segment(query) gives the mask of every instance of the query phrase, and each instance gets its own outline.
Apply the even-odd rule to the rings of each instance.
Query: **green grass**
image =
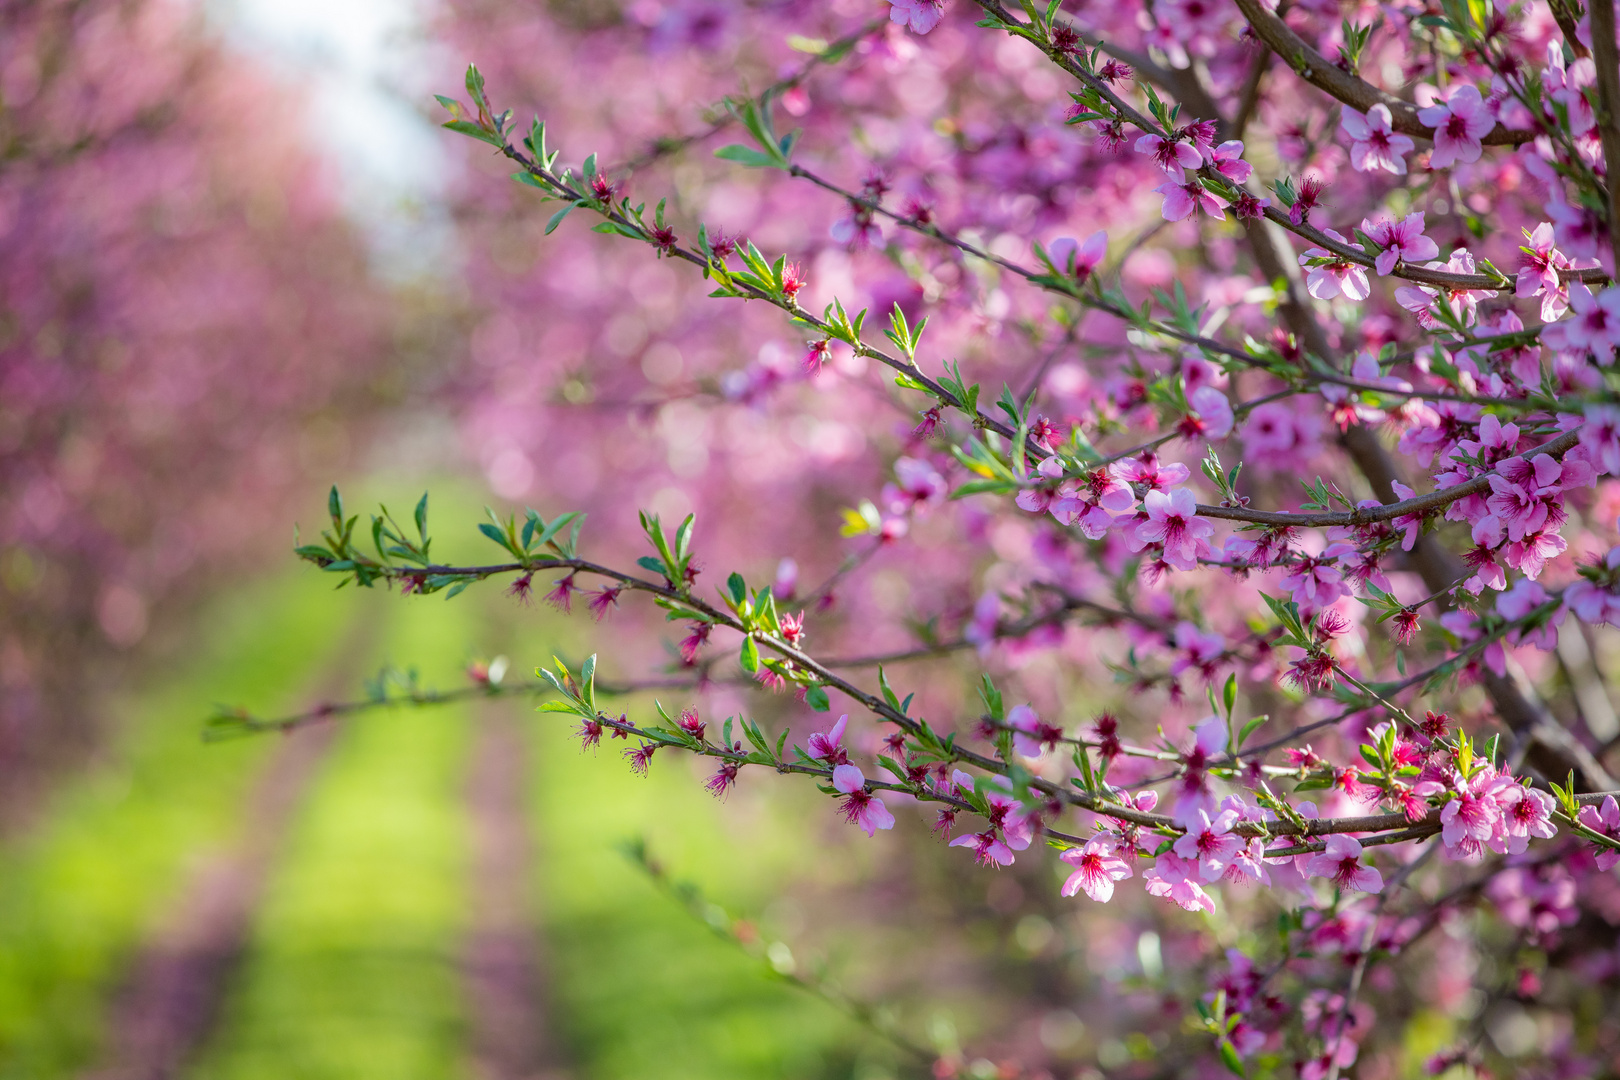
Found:
[[[199,854],[227,846],[236,831],[242,798],[273,743],[254,741],[207,746],[199,740],[202,719],[214,702],[251,702],[266,709],[301,705],[300,692],[332,663],[327,653],[357,613],[352,596],[334,596],[327,584],[302,574],[250,590],[206,612],[198,622],[202,652],[186,660],[166,683],[117,705],[122,723],[101,765],[64,785],[25,838],[0,849],[0,1076],[32,1080],[73,1074],[94,1056],[101,1032],[102,1002],[119,977],[133,947],[159,921]]]
[[[137,947],[162,924],[202,858],[230,849],[240,833],[247,792],[277,744],[270,738],[204,746],[199,722],[213,702],[242,703],[265,715],[307,704],[315,686],[347,671],[350,688],[380,659],[421,666],[427,686],[462,686],[462,664],[498,636],[524,675],[558,643],[572,657],[588,650],[589,622],[516,609],[489,583],[452,602],[331,591],[331,581],[302,567],[205,612],[194,633],[201,650],[126,698],[126,721],[100,766],[64,784],[27,838],[0,849],[0,1080],[78,1076],[97,1057],[110,998]],[[727,804],[711,799],[685,756],[660,753],[647,780],[632,776],[613,742],[582,756],[565,723],[515,705],[531,754],[530,811],[538,849],[534,890],[547,944],[544,971],[553,1017],[578,1078],[882,1077],[889,1051],[831,1007],[777,982],[655,888],[617,849],[622,840],[642,836],[677,877],[694,881],[735,913],[758,912],[794,876],[858,874],[860,861],[881,857],[880,844],[810,854],[831,806],[801,785],[753,772]],[[346,719],[290,823],[254,917],[247,953],[229,986],[218,1026],[187,1073],[196,1080],[424,1080],[468,1075],[465,1008],[457,963],[467,917],[468,838],[464,783],[473,709],[431,707]],[[447,559],[483,553],[468,508],[434,509]],[[345,637],[358,624],[375,631],[360,646]]]
[[[822,796],[762,770],[745,771],[741,788],[724,804],[708,794],[690,756],[662,750],[645,778],[633,775],[620,753],[628,744],[606,739],[598,751],[582,753],[567,718],[529,712],[525,721],[534,758],[531,806],[540,850],[536,889],[547,934],[553,1001],[578,1075],[593,1080],[699,1078],[881,1076],[892,1052],[833,1007],[769,977],[759,962],[717,937],[650,882],[619,850],[626,839],[641,838],[675,878],[692,882],[733,914],[757,914],[793,876],[815,872],[843,875],[857,871],[844,854],[817,849],[816,836],[832,808]],[[588,650],[587,643],[564,636],[583,629],[578,618],[545,627],[570,656]],[[550,645],[525,644],[520,670],[550,657]],[[655,716],[650,699],[613,703],[636,716]],[[813,722],[805,710],[801,738]]]
[[[269,882],[246,963],[228,1000],[222,1026],[189,1075],[210,1080],[331,1080],[369,1078],[416,1080],[460,1076],[464,1022],[456,959],[464,920],[467,829],[462,803],[465,760],[471,736],[466,708],[381,711],[348,720],[288,839],[287,854]],[[472,605],[391,600],[388,653],[397,659],[420,658],[429,683],[453,686],[475,610]]]
[[[757,910],[774,876],[768,852],[790,850],[795,830],[779,819],[756,823],[743,838],[723,820],[724,808],[705,793],[684,762],[669,752],[655,759],[648,779],[635,778],[613,748],[583,757],[556,717],[536,718],[533,738],[540,781],[532,795],[543,854],[537,875],[549,947],[553,998],[579,1075],[596,1080],[657,1076],[662,1078],[803,1077],[849,1075],[854,1059],[869,1052],[869,1038],[829,1006],[765,977],[760,964],[715,936],[659,891],[616,848],[631,836],[646,836],[651,851],[679,877],[701,884],[709,896],[737,913],[740,906]]]

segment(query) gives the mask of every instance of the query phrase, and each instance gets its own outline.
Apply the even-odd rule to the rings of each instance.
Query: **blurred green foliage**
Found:
[[[545,946],[539,969],[570,1073],[581,1078],[890,1076],[890,1051],[834,1009],[771,978],[762,964],[711,933],[655,887],[618,849],[622,841],[643,836],[673,870],[737,912],[758,911],[806,865],[819,801],[787,791],[715,802],[684,756],[661,754],[646,780],[632,775],[613,742],[582,756],[568,723],[512,702],[370,713],[341,722],[274,855],[239,964],[232,973],[214,1027],[186,1074],[201,1080],[427,1079],[471,1075],[459,956],[468,925],[469,822],[464,799],[473,726],[487,709],[511,709],[529,750],[529,823],[536,841],[532,890]],[[269,715],[352,686],[376,662],[420,663],[425,686],[463,686],[465,663],[522,625],[510,653],[517,676],[558,651],[575,660],[590,648],[590,623],[514,606],[488,585],[451,602],[332,591],[320,574],[305,569],[222,601],[197,617],[197,653],[161,670],[119,704],[124,725],[98,767],[66,784],[27,833],[0,849],[0,1079],[76,1076],[102,1058],[110,1007],[136,953],[173,917],[197,867],[240,842],[254,782],[279,746],[273,736],[204,745],[200,721],[216,702],[241,702]],[[457,508],[437,517],[442,531],[467,517]],[[834,875],[858,872],[840,861]]]

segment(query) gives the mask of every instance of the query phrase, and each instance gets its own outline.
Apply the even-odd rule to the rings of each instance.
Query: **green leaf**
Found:
[[[745,166],[755,168],[779,168],[780,164],[776,158],[746,146],[734,143],[715,151],[715,158],[736,162]]]
[[[1236,745],[1240,748],[1252,732],[1267,721],[1270,717],[1267,715],[1261,715],[1253,718],[1246,722],[1240,731]]]
[[[825,689],[820,686],[812,686],[806,692],[806,703],[816,712],[827,712],[830,708],[830,699]]]
[[[581,691],[580,697],[594,714],[595,709],[594,686],[594,676],[596,668],[597,656],[593,652],[582,664],[580,679]]]
[[[884,667],[880,664],[878,668],[878,672],[881,691],[888,704],[893,708],[900,711],[900,701],[887,679]]]
[[[560,224],[565,217],[575,209],[582,205],[579,201],[573,201],[551,216],[544,231],[544,235],[550,235]]]
[[[1237,694],[1237,683],[1236,674],[1231,674],[1228,678],[1223,688],[1223,700],[1225,711],[1229,717],[1234,709]]]
[[[744,638],[740,654],[740,662],[745,671],[752,673],[757,672],[759,665],[759,657],[757,645],[754,639],[751,635]]]
[[[427,533],[428,493],[424,493],[413,514],[419,535],[425,542]]]
[[[754,722],[744,719],[743,724],[744,733],[752,745],[762,753],[770,756],[770,745]]]
[[[1225,1067],[1236,1076],[1246,1079],[1246,1068],[1234,1046],[1229,1040],[1221,1039],[1218,1044],[1220,1056]]]
[[[474,123],[463,120],[453,120],[442,124],[444,128],[463,134],[498,148],[504,148],[504,141],[499,137],[486,131]]]
[[[573,703],[566,701],[553,699],[541,703],[538,707],[538,711],[552,713],[567,713],[579,715],[579,709]]]
[[[675,539],[675,557],[679,560],[686,560],[689,553],[691,539],[695,522],[695,514],[688,514],[677,529]]]
[[[592,231],[597,233],[619,235],[627,238],[639,240],[645,239],[641,233],[631,228],[612,221],[603,221],[592,227]]]
[[[747,589],[745,581],[740,573],[734,572],[727,578],[727,589],[734,608],[741,608],[746,598]]]
[[[503,532],[490,523],[482,522],[478,526],[481,533],[507,550],[511,550],[507,538]]]
[[[1001,692],[996,688],[988,675],[983,675],[980,691],[981,697],[991,717],[998,722],[1003,720],[1005,716],[1003,696]]]

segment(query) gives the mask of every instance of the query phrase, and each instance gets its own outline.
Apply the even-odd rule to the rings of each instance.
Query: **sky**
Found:
[[[369,235],[378,271],[397,278],[420,278],[453,265],[452,233],[439,197],[450,176],[444,134],[427,118],[435,87],[424,85],[430,71],[449,70],[436,60],[421,28],[424,0],[206,0],[209,15],[233,45],[262,59],[311,91],[308,122],[313,142],[329,154],[340,177],[347,209]]]

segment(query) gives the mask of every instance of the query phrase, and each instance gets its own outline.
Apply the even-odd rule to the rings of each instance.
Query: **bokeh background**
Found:
[[[936,1055],[973,1077],[1183,1075],[1210,1047],[1185,1018],[1237,944],[1261,952],[1278,911],[1261,890],[1228,890],[1220,920],[1195,917],[1135,891],[1105,907],[1058,897],[1064,866],[1038,852],[995,874],[930,838],[931,814],[897,805],[897,830],[868,842],[809,786],[749,773],[722,803],[703,790],[704,771],[668,752],[636,778],[611,742],[583,755],[569,728],[520,697],[368,712],[284,736],[202,742],[216,707],[275,717],[378,692],[461,689],[499,658],[514,681],[550,659],[601,652],[603,679],[679,678],[678,627],[630,596],[606,620],[517,599],[488,584],[453,600],[341,591],[290,555],[296,529],[319,531],[332,482],[362,515],[381,502],[404,514],[427,489],[439,557],[485,561],[494,550],[474,530],[483,510],[588,511],[583,551],[616,566],[643,554],[635,513],[695,514],[704,588],[734,570],[834,600],[811,608],[811,647],[831,657],[904,649],[995,627],[1002,591],[1056,579],[1077,593],[1107,595],[1109,579],[1004,503],[941,500],[949,454],[918,436],[916,402],[845,353],[805,378],[803,339],[771,311],[708,300],[700,279],[574,217],[545,237],[551,214],[487,147],[441,131],[433,92],[460,96],[464,65],[478,62],[498,106],[543,115],[568,164],[596,152],[635,198],[668,203],[684,240],[699,222],[803,263],[807,301],[930,315],[929,346],[990,387],[1038,388],[1052,417],[1142,423],[1142,352],[1109,320],[1067,316],[982,261],[879,228],[836,195],[714,159],[718,100],[804,71],[822,44],[854,33],[853,49],[782,96],[776,118],[806,128],[797,160],[1023,260],[1032,241],[1110,230],[1113,272],[1138,299],[1177,280],[1257,338],[1270,333],[1266,283],[1248,277],[1232,236],[1161,222],[1148,163],[1094,150],[1064,124],[1065,88],[1032,48],[976,30],[963,2],[920,44],[886,23],[886,0],[0,0],[0,1080],[68,1077],[317,1080],[931,1076]],[[1205,711],[1196,672],[1122,684],[1106,666],[1134,644],[1122,629],[1046,627],[1025,639],[889,672],[939,730],[971,729],[979,671],[1072,731],[1114,708],[1142,735],[1177,737]],[[1541,1028],[1510,994],[1518,938],[1480,902],[1447,922],[1376,988],[1388,1012],[1361,1076],[1421,1076],[1427,1057],[1464,1034],[1510,1055],[1570,1038]],[[712,724],[743,711],[801,741],[828,721],[787,696],[739,686],[733,642],[716,641],[708,686],[659,690],[666,705],[697,703]],[[1620,956],[1610,951],[1551,962],[1547,992],[1562,1016],[1602,1017]],[[1250,155],[1356,181],[1332,141],[1305,146],[1268,97],[1251,126]],[[907,532],[897,545],[840,529],[862,500]],[[1311,714],[1259,677],[1246,691],[1257,710]],[[1135,34],[1133,5],[1092,5],[1087,15]],[[1347,953],[1325,949],[1313,977],[1342,983]],[[1320,420],[1299,428],[1299,455],[1324,452]],[[1161,595],[1157,615],[1197,617],[1193,599]],[[851,741],[869,756],[880,736],[857,717]],[[1368,315],[1363,332],[1395,333],[1390,309]],[[1292,486],[1255,457],[1255,483]],[[1612,889],[1599,931],[1620,923]],[[625,852],[639,843],[662,880]],[[621,707],[651,716],[646,692]]]
[[[1034,867],[1039,891],[969,873],[964,860],[856,843],[815,793],[751,782],[717,803],[682,760],[636,779],[611,747],[583,757],[571,733],[521,700],[382,711],[285,736],[205,745],[202,721],[221,704],[271,716],[388,687],[464,687],[470,665],[505,656],[514,679],[555,653],[577,660],[597,643],[590,620],[476,590],[452,604],[340,592],[289,555],[294,526],[319,528],[328,483],[341,482],[353,507],[409,504],[431,488],[441,555],[477,558],[481,507],[592,510],[592,540],[628,553],[636,507],[732,513],[738,528],[716,557],[755,547],[750,569],[771,571],[799,521],[758,501],[776,454],[871,471],[859,428],[832,402],[781,441],[752,396],[797,363],[796,343],[684,313],[697,285],[630,258],[634,301],[604,286],[616,264],[580,260],[601,241],[580,228],[542,249],[535,206],[516,217],[498,167],[436,127],[430,92],[456,92],[466,60],[492,66],[514,104],[549,106],[626,158],[660,132],[702,130],[720,93],[771,78],[795,59],[775,32],[759,57],[725,5],[467,4],[370,0],[7,0],[0,2],[0,1077],[530,1078],[926,1075],[927,1063],[779,975],[819,971],[936,1052],[998,1027],[1033,979],[1063,979],[1046,907],[1053,867]],[[728,228],[780,243],[788,234],[747,179],[704,195]],[[824,546],[797,551],[808,577],[838,564],[837,498],[794,479]],[[1077,1053],[1085,1024],[1062,1008],[1018,1018],[1028,1041]],[[651,618],[633,650],[608,666],[627,676],[668,666],[664,632]],[[635,842],[703,899],[663,888],[621,849]],[[858,28],[883,6],[850,3],[823,13],[828,29]],[[707,182],[689,165],[675,165],[689,201]],[[891,266],[884,285],[911,302],[915,286]],[[983,1000],[1001,982],[1020,988],[1002,1007]],[[903,603],[906,583],[891,572],[885,604]],[[931,939],[945,924],[967,932],[949,947]],[[713,902],[741,920],[725,938]],[[604,450],[607,427],[638,437]],[[796,709],[800,737],[823,721]]]

